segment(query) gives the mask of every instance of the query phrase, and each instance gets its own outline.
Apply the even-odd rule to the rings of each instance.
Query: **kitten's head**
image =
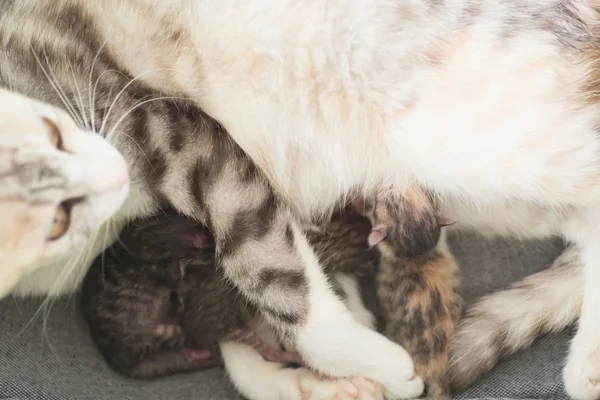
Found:
[[[119,209],[128,194],[130,182],[127,166],[121,154],[100,136],[80,130],[67,114],[55,108],[0,88],[0,207],[2,215],[0,219],[0,297],[6,294],[23,275],[32,271],[45,260],[80,250],[99,227]]]

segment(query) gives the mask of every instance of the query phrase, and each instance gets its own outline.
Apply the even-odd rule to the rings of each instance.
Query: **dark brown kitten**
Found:
[[[83,310],[93,338],[109,365],[127,375],[138,378],[151,378],[169,373],[217,366],[221,364],[218,342],[230,340],[241,341],[255,348],[269,361],[303,363],[298,354],[284,352],[271,348],[260,341],[247,326],[247,322],[256,312],[222,275],[215,265],[215,249],[213,237],[203,224],[170,211],[163,211],[156,217],[134,221],[122,232],[119,242],[97,259],[85,278],[82,291]]]
[[[216,362],[209,351],[189,348],[180,323],[183,307],[178,291],[183,274],[182,259],[193,257],[204,258],[214,253],[213,247],[201,231],[179,243],[175,241],[178,233],[172,230],[160,240],[144,231],[135,220],[122,234],[118,242],[97,258],[90,268],[83,282],[81,293],[82,312],[88,324],[92,338],[109,365],[128,376],[139,378],[149,378],[177,371],[187,371],[214,366]]]
[[[462,309],[462,299],[459,294],[460,282],[458,268],[451,255],[438,252],[434,250],[423,256],[415,258],[410,258],[399,255],[385,239],[377,246],[381,251],[381,260],[377,277],[377,296],[386,326],[383,332],[387,337],[403,346],[413,358],[415,366],[415,373],[425,381],[429,397],[436,399],[449,398],[450,394],[446,376],[449,360],[449,343],[457,329]]]

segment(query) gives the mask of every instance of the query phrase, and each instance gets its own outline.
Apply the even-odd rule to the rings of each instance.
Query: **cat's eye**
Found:
[[[54,215],[50,232],[48,236],[48,240],[56,240],[60,238],[65,235],[69,228],[70,223],[71,211],[71,206],[66,202],[62,202],[57,208]]]
[[[60,150],[64,150],[63,145],[62,135],[60,130],[56,123],[48,118],[44,117],[43,121],[49,130],[50,134],[50,140],[53,146]]]

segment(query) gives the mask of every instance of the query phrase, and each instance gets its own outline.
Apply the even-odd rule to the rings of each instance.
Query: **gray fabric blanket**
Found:
[[[109,369],[97,352],[75,307],[76,297],[57,301],[45,312],[36,313],[42,303],[40,299],[6,299],[0,302],[0,399],[98,399],[114,400],[137,399],[144,400],[159,399],[240,400],[220,369],[169,377],[150,382],[135,381],[122,377]],[[546,268],[561,251],[563,246],[560,240],[524,243],[504,240],[488,241],[473,235],[464,234],[452,238],[451,243],[463,272],[463,295],[469,303],[479,296],[504,287],[522,277]],[[540,338],[532,348],[502,361],[493,371],[467,390],[455,396],[460,399],[558,399],[567,398],[562,385],[561,371],[568,349],[568,343],[573,331]]]

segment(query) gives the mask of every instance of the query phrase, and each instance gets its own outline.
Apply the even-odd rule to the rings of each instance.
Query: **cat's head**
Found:
[[[32,272],[46,260],[81,250],[96,230],[121,207],[129,191],[130,181],[127,165],[119,152],[100,136],[81,130],[67,114],[55,108],[0,88],[0,299],[26,274]]]

